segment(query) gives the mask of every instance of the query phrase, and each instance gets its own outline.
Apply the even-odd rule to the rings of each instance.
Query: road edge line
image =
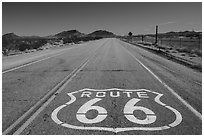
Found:
[[[65,87],[76,75],[78,73],[83,69],[90,60],[91,59],[87,59],[86,61],[81,64],[83,65],[80,65],[80,66],[72,76],[71,74],[71,77],[66,80],[59,88],[55,90],[55,94],[54,94],[43,103],[42,106],[41,106],[32,114],[30,118],[27,119],[25,123],[21,124],[23,125],[15,131],[13,135],[18,135],[32,122],[38,115],[40,113],[45,109],[48,104],[49,106],[49,104],[57,95],[58,94],[62,91]]]
[[[53,88],[41,99],[25,113],[20,117],[12,124],[6,129],[3,131],[2,135],[12,134],[19,130],[25,123],[26,122],[32,117],[32,115],[36,113],[42,106],[47,107],[43,105],[54,95],[56,96],[59,92],[57,91],[62,90],[62,86],[64,89],[64,86],[70,82],[72,78],[76,76],[76,75],[89,61],[95,54],[91,55],[93,56],[90,56],[84,61],[67,76],[59,83]],[[93,53],[94,53],[102,46],[106,43],[105,41],[105,43],[98,47]],[[43,107],[42,111],[44,109]],[[17,128],[19,129],[15,130]],[[30,122],[32,122],[31,120]],[[21,127],[19,128],[17,127]]]
[[[164,82],[155,74],[147,67],[139,60],[128,50],[122,46],[127,52],[129,54],[141,65],[151,74],[165,87],[180,101],[192,112],[202,121],[202,117],[201,113],[200,113],[195,109],[187,102],[180,96],[171,88]]]
[[[35,59],[37,60],[34,59],[33,61],[29,61],[26,63],[24,63],[18,66],[8,69],[5,70],[1,73],[3,74],[16,70],[21,68],[24,67],[37,63],[48,59],[51,58],[58,56],[64,53],[65,51],[59,51],[59,52],[55,54],[50,56],[48,54],[48,57],[43,58],[42,56],[42,59]],[[74,47],[71,47],[66,50],[66,51],[72,49]]]

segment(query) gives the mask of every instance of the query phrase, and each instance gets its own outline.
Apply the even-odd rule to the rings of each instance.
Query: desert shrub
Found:
[[[170,52],[172,53],[176,53],[178,52],[174,50],[172,51]]]
[[[37,49],[47,43],[47,41],[43,39],[39,39],[41,40],[35,40],[23,41],[19,42],[17,46],[18,48],[18,50],[23,51],[27,50],[26,49],[30,50],[28,49]]]
[[[181,56],[185,56],[187,54],[183,53],[182,52]]]
[[[42,40],[38,40],[33,43],[30,45],[31,49],[37,49],[47,43],[47,41],[43,39]]]
[[[157,48],[162,49],[164,49],[165,51],[166,47],[161,46],[157,46]]]
[[[200,57],[202,57],[202,51],[200,50],[195,50],[194,53]]]
[[[198,55],[194,54],[190,54],[189,57],[196,57]]]
[[[183,52],[191,54],[192,52],[193,51],[189,48],[177,48],[176,50],[179,52]]]
[[[21,51],[25,51],[26,49],[30,49],[30,45],[26,43],[22,43],[18,45],[18,49]]]
[[[170,53],[170,51],[169,50],[165,50],[166,53]]]
[[[63,39],[63,41],[64,44],[68,43],[72,43],[72,42],[71,38],[67,38]]]
[[[144,44],[143,42],[143,45],[150,46],[153,44],[149,42],[145,42]]]
[[[182,52],[190,54],[193,56],[192,54],[195,54],[200,57],[202,56],[202,51],[200,50],[196,50],[189,48],[180,48],[176,49],[178,52]]]

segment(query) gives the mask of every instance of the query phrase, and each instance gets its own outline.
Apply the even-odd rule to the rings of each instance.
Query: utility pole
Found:
[[[182,47],[181,44],[181,36],[180,39],[180,49]]]
[[[161,46],[162,44],[162,35],[161,37]]]
[[[156,24],[156,34],[155,39],[155,43],[157,46],[158,38],[158,26]]]

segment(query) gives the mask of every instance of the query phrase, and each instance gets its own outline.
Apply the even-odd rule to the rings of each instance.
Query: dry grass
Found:
[[[182,53],[186,53],[190,56],[192,56],[196,54],[197,56],[202,57],[202,40],[197,38],[159,38],[158,40],[158,44],[161,49],[170,50],[174,50]],[[148,36],[144,38],[144,42],[153,43],[155,42],[155,38],[153,37],[148,37]],[[141,38],[133,38],[133,41],[141,41]]]

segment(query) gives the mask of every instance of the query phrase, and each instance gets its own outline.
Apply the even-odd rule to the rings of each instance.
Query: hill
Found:
[[[2,37],[2,39],[9,40],[20,39],[21,37],[13,33],[6,33],[8,34],[4,34]]]
[[[64,31],[59,33],[55,35],[54,36],[54,37],[59,38],[66,38],[79,37],[85,36],[86,35],[76,30],[70,30],[68,31]]]
[[[9,33],[2,36],[2,50],[4,55],[7,55],[11,50],[16,51],[16,50],[23,51],[27,49],[36,49],[40,47],[46,43],[47,43],[47,39],[43,37],[35,36],[19,36],[13,33]]]
[[[115,34],[111,32],[104,30],[99,30],[95,31],[87,35],[94,37],[104,37],[102,38],[109,37],[115,37]]]
[[[2,37],[3,40],[21,40],[34,39],[46,39],[44,37],[36,36],[19,36],[13,33],[6,33],[8,34],[4,34]]]
[[[114,33],[103,30],[98,30],[93,32],[89,34],[85,34],[80,32],[77,30],[67,30],[69,31],[64,31],[53,35],[45,36],[47,37],[33,36],[19,36],[13,33],[9,33],[2,36],[2,50],[4,55],[9,55],[7,54],[11,51],[25,51],[26,49],[30,50],[31,49],[38,49],[42,46],[47,43],[53,43],[58,42],[62,40],[64,44],[69,43],[79,43],[83,41],[97,40],[98,39],[110,37],[115,37],[115,34],[112,34]]]
[[[15,47],[16,40],[17,41],[21,39],[21,37],[13,33],[7,33],[9,34],[4,34],[2,37],[2,50],[8,49],[12,49],[10,48],[14,49]]]

